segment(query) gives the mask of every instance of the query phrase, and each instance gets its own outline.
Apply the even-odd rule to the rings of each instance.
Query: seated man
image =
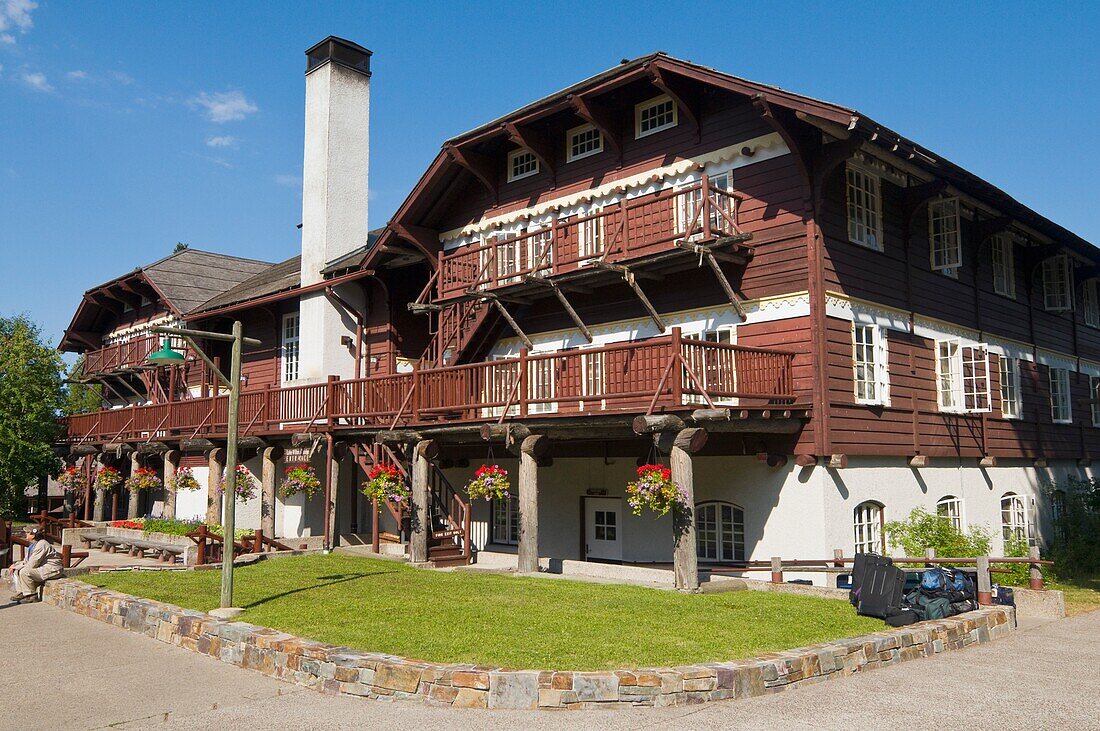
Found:
[[[45,538],[40,527],[28,526],[25,531],[30,544],[26,549],[24,560],[13,564],[11,569],[14,576],[17,593],[11,597],[11,601],[16,602],[29,603],[39,601],[38,588],[48,580],[62,576],[62,560],[60,555]]]

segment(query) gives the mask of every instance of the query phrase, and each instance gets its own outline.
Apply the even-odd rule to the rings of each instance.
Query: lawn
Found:
[[[1048,589],[1054,589],[1063,591],[1067,617],[1100,609],[1100,576],[1091,576],[1091,577],[1066,581],[1047,581],[1046,585]]]
[[[235,570],[235,604],[247,608],[242,620],[329,643],[436,662],[468,662],[518,668],[585,670],[673,665],[734,659],[882,630],[882,621],[861,617],[844,601],[753,591],[692,595],[645,588],[480,573],[424,571],[399,563],[333,554],[269,560]],[[97,585],[203,611],[217,607],[220,571],[114,573],[80,577]]]

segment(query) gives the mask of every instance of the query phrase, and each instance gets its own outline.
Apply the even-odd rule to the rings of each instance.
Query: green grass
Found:
[[[736,659],[881,630],[883,622],[861,617],[844,601],[754,591],[693,595],[637,587],[465,572],[438,572],[413,569],[402,563],[336,555],[273,559],[235,570],[235,604],[247,608],[242,620],[330,643],[436,662],[469,662],[508,667],[577,670],[657,666]],[[203,611],[217,607],[220,571],[98,573],[81,578],[97,585]]]
[[[1067,617],[1100,609],[1100,575],[1066,581],[1047,581],[1045,586],[1049,589],[1063,590]]]

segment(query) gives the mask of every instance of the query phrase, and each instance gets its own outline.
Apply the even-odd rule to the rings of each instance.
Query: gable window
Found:
[[[1022,409],[1020,381],[1019,359],[1001,355],[999,360],[1001,402],[1002,418],[1020,419]]]
[[[519,538],[519,516],[518,499],[515,495],[502,499],[492,499],[492,542],[497,544],[512,545],[518,544]]]
[[[856,403],[863,404],[888,404],[888,382],[887,357],[884,333],[878,326],[853,323],[853,366],[854,392]]]
[[[1082,304],[1082,308],[1084,312],[1084,321],[1086,325],[1095,328],[1100,328],[1100,297],[1098,297],[1098,281],[1095,279],[1089,279],[1084,285],[1082,295],[1083,299]]]
[[[282,367],[281,374],[283,384],[297,379],[299,375],[299,354],[300,322],[299,313],[288,313],[283,316],[281,337],[282,353]]]
[[[1070,380],[1069,370],[1060,368],[1049,368],[1051,415],[1053,423],[1073,423],[1072,414]]]
[[[567,133],[568,147],[567,160],[570,162],[597,154],[603,150],[603,143],[602,134],[591,123],[570,129]]]
[[[995,293],[1010,298],[1015,299],[1015,283],[1014,250],[1012,239],[1008,236],[1003,234],[999,234],[992,237],[991,242],[991,255],[993,286]]]
[[[1069,258],[1063,254],[1043,260],[1041,271],[1044,299],[1044,308],[1048,311],[1070,311],[1073,307],[1072,280]]]
[[[936,359],[939,409],[944,412],[965,413],[978,413],[992,411],[987,347],[983,345],[963,345],[959,339],[954,338],[936,342]]]
[[[885,553],[885,544],[883,527],[884,523],[884,515],[883,506],[876,502],[868,501],[858,505],[854,510],[853,518],[855,553],[866,553],[870,552]]]
[[[864,169],[848,165],[847,170],[847,203],[849,240],[853,243],[879,251],[883,251],[882,232],[882,205],[880,191],[880,178]]]
[[[539,163],[537,158],[531,150],[523,149],[519,149],[513,151],[508,154],[508,181],[511,182],[537,174],[539,171]]]
[[[958,270],[962,263],[960,227],[960,207],[958,198],[947,198],[931,202],[928,207],[931,268],[954,278],[958,277]]]
[[[1100,427],[1100,400],[1098,400],[1098,394],[1100,394],[1100,377],[1096,376],[1089,376],[1089,393],[1091,424],[1095,427]]]
[[[1000,502],[1001,506],[1002,536],[1005,541],[1015,540],[1026,540],[1028,536],[1028,529],[1025,504],[1023,498],[1015,493],[1009,492],[1004,495]]]
[[[962,532],[963,528],[962,507],[962,499],[952,495],[948,495],[941,498],[937,503],[937,514],[947,520],[954,530]]]
[[[672,99],[667,96],[661,96],[639,104],[635,108],[635,135],[636,139],[676,126],[678,122],[678,110]]]
[[[697,556],[700,561],[714,561],[741,562],[745,560],[745,546],[744,513],[741,507],[725,502],[710,502],[696,505],[695,512]]]

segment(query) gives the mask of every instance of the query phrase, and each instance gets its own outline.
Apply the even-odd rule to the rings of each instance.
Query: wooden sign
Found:
[[[309,458],[310,449],[307,445],[306,447],[290,447],[285,449],[283,457],[283,461],[289,463],[294,463],[307,462]]]

